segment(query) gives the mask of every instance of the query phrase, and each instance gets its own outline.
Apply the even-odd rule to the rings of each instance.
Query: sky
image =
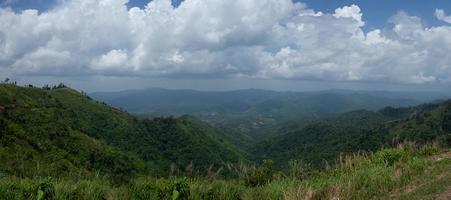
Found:
[[[282,0],[172,0],[129,0],[0,0],[0,79],[9,78],[23,84],[42,84],[63,82],[73,87],[87,91],[110,91],[150,87],[183,88],[206,90],[225,90],[249,88],[257,88],[277,90],[318,90],[334,88],[368,90],[433,90],[448,91],[451,84],[451,8],[451,1],[445,0],[425,1],[419,0],[353,1],[306,0],[302,1]]]

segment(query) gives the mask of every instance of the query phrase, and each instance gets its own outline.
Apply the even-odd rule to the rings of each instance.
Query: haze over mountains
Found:
[[[367,109],[372,110],[388,106],[397,106],[412,105],[439,99],[444,99],[449,95],[438,92],[398,92],[376,91],[362,91],[342,90],[334,89],[322,91],[308,92],[280,92],[267,90],[251,89],[228,91],[208,91],[186,90],[174,90],[158,88],[143,90],[129,90],[117,92],[98,92],[89,94],[94,98],[108,103],[114,106],[123,108],[132,113],[142,113],[154,115],[176,115],[206,113],[210,112],[223,113],[244,113],[267,114],[275,114],[285,109],[288,112],[298,112],[295,114],[324,113],[334,113],[358,109]],[[289,109],[291,106],[297,109]]]
[[[387,106],[397,107],[402,106],[409,106],[440,99],[445,99],[448,95],[437,92],[397,92],[375,91],[358,91],[333,89],[324,91],[306,92],[281,92],[266,90],[253,89],[229,91],[207,91],[185,90],[173,90],[157,88],[143,90],[130,90],[119,92],[101,92],[89,94],[95,99],[106,102],[111,105],[146,117],[192,115],[222,130],[227,129],[229,135],[233,133],[240,133],[235,135],[237,139],[236,143],[250,143],[263,140],[280,133],[275,133],[274,125],[281,123],[288,123],[293,120],[300,125],[328,116],[350,111],[363,109],[375,111]]]
[[[0,200],[253,200],[422,199],[451,199],[451,6],[451,1],[398,0],[394,1],[264,0],[0,0]]]
[[[451,102],[442,100],[427,104],[415,105],[425,100],[419,97],[410,99],[396,98],[398,94],[381,92],[372,94],[364,92],[335,91],[300,93],[253,90],[222,92],[176,91],[157,89],[124,94],[94,94],[98,99],[101,95],[122,101],[124,106],[139,104],[146,108],[138,117],[93,99],[85,94],[61,85],[53,87],[38,88],[17,86],[13,84],[0,84],[0,159],[7,161],[0,165],[0,172],[9,176],[21,177],[46,176],[58,177],[67,179],[92,177],[101,174],[107,176],[109,180],[118,184],[124,184],[140,176],[162,177],[173,176],[207,176],[231,178],[245,176],[247,186],[254,187],[272,180],[272,176],[259,177],[259,168],[242,168],[248,163],[262,163],[262,168],[274,161],[274,169],[285,170],[298,161],[307,165],[303,170],[314,171],[326,170],[327,166],[333,165],[338,156],[363,151],[373,152],[383,147],[395,146],[406,141],[413,141],[418,145],[426,145],[432,142],[443,147],[451,147]],[[159,109],[160,113],[179,115],[172,109],[178,109],[190,114],[176,117],[155,117],[151,109]],[[144,193],[159,194],[145,188]]]

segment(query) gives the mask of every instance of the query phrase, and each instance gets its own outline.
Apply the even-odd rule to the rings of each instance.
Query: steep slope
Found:
[[[416,142],[422,144],[435,140],[445,146],[451,146],[451,100],[436,104],[426,104],[418,107],[409,116],[402,119],[385,123],[377,128],[372,130],[373,135],[378,135],[382,141],[394,143],[398,143],[407,140]]]
[[[378,112],[362,111],[352,112],[341,115],[337,117],[311,124],[306,126],[302,126],[298,129],[295,128],[279,137],[276,137],[258,144],[252,151],[255,156],[254,160],[273,159],[278,163],[283,165],[292,159],[299,159],[311,164],[315,167],[324,167],[324,161],[332,162],[340,153],[350,153],[360,150],[373,151],[381,147],[395,145],[406,140],[415,142],[422,144],[435,141],[445,146],[451,146],[450,126],[451,122],[451,101],[439,104],[426,104],[415,107],[401,108],[397,109],[393,108],[385,108]],[[287,130],[283,128],[279,130]]]
[[[50,175],[55,176],[70,176],[78,174],[88,175],[95,171],[121,177],[126,177],[142,171],[143,162],[137,158],[120,151],[116,148],[110,146],[83,133],[83,127],[80,123],[84,120],[76,117],[70,122],[66,116],[81,112],[67,107],[63,103],[71,104],[75,102],[56,97],[62,93],[79,94],[69,89],[61,89],[53,91],[46,91],[34,88],[23,88],[10,85],[0,85],[0,160],[5,161],[0,163],[0,172],[22,176]]]
[[[151,120],[140,120],[120,110],[98,103],[70,88],[61,88],[49,90],[34,88],[28,88],[4,84],[0,84],[0,122],[1,138],[0,155],[6,160],[16,161],[19,159],[11,159],[12,155],[22,156],[20,160],[24,163],[21,171],[28,171],[33,167],[37,170],[47,171],[46,167],[61,166],[56,162],[65,162],[68,166],[92,171],[99,170],[105,170],[110,174],[132,174],[136,171],[150,171],[163,175],[168,172],[169,166],[174,164],[182,169],[191,163],[196,167],[205,168],[225,162],[236,162],[243,158],[241,154],[225,142],[221,142],[214,134],[186,120],[171,118],[159,118]],[[6,169],[19,170],[13,167],[22,163],[1,163],[0,169],[7,171]],[[65,169],[57,169],[58,173]]]

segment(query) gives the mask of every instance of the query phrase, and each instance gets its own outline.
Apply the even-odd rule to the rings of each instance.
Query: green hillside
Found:
[[[150,120],[140,120],[124,112],[92,100],[87,96],[69,88],[64,87],[52,89],[29,88],[6,84],[0,84],[0,159],[7,161],[0,164],[1,173],[12,174],[23,177],[34,175],[67,175],[89,174],[94,172],[116,176],[126,176],[149,173],[163,175],[170,173],[170,166],[176,170],[183,169],[188,165],[192,164],[195,168],[204,169],[212,165],[217,167],[225,162],[237,162],[243,159],[242,155],[230,145],[223,141],[219,140],[208,126],[199,122],[195,124],[186,119],[166,118],[158,118]]]
[[[451,123],[451,101],[439,104],[426,104],[415,107],[399,108],[386,108],[377,112],[365,111],[354,111],[304,126],[302,125],[297,128],[294,126],[290,126],[290,130],[284,127],[280,127],[275,131],[288,131],[278,136],[257,144],[252,150],[255,160],[271,159],[282,165],[286,164],[289,160],[298,159],[310,164],[314,167],[324,167],[326,162],[334,162],[334,159],[341,154],[347,154],[361,150],[366,151],[374,151],[385,146],[392,146],[407,141],[414,141],[421,145],[435,141],[444,146],[451,146],[451,132],[449,128]]]
[[[275,126],[295,119],[297,124],[303,119],[307,125],[310,121],[336,114],[360,109],[375,110],[388,106],[404,106],[415,105],[425,101],[425,97],[437,97],[441,94],[426,93],[429,95],[413,94],[404,92],[375,92],[334,90],[314,92],[282,92],[254,89],[250,89],[230,91],[207,91],[185,90],[173,90],[155,88],[143,90],[133,90],[118,92],[107,92],[93,93],[92,96],[96,99],[104,101],[113,106],[123,108],[132,113],[152,117],[167,116],[171,115],[178,116],[188,114],[200,119],[221,130],[225,130],[232,136],[222,138],[245,151],[258,142],[279,134],[271,130]]]
[[[0,199],[204,199],[332,199],[336,198],[367,199],[371,198],[394,199],[429,199],[446,195],[450,187],[449,176],[449,152],[441,152],[442,148],[451,146],[451,101],[403,108],[388,107],[376,112],[362,110],[330,115],[326,118],[285,123],[272,129],[276,136],[254,146],[250,139],[229,131],[238,127],[213,127],[191,116],[140,119],[120,110],[95,101],[85,94],[63,86],[43,89],[0,84],[0,161]],[[398,148],[382,149],[397,144]],[[359,150],[372,151],[367,153],[358,153]],[[247,158],[253,159],[256,164],[248,162]],[[427,180],[429,185],[420,184]]]
[[[289,168],[283,171],[275,171],[269,163],[256,167],[249,166],[242,168],[241,176],[234,179],[217,179],[213,177],[174,178],[143,178],[135,179],[124,185],[115,185],[101,177],[89,179],[22,178],[12,177],[0,177],[0,199],[16,200],[29,199],[54,199],[58,200],[75,199],[98,200],[106,199],[113,200],[126,200],[130,199],[139,200],[157,199],[166,200],[211,200],[215,199],[228,200],[244,199],[249,200],[291,200],[306,199],[310,200],[345,199],[449,199],[451,188],[451,153],[432,146],[417,147],[410,142],[397,148],[384,149],[371,154],[353,154],[342,157],[337,165],[323,171],[311,172],[301,163],[293,161]]]

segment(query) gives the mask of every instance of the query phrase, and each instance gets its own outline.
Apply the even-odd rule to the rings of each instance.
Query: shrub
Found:
[[[271,181],[275,171],[274,170],[274,164],[272,160],[263,160],[263,163],[255,169],[255,171],[249,175],[245,177],[245,184],[252,187],[259,186],[263,185]]]
[[[385,149],[378,152],[374,154],[372,158],[373,162],[380,163],[378,164],[392,165],[396,162],[403,160],[406,160],[408,157],[408,153],[405,151],[401,149],[396,149],[392,148],[390,149]]]
[[[143,180],[135,181],[131,186],[129,190],[134,199],[151,199],[174,200],[187,200],[190,195],[190,190],[187,178],[168,178],[170,179],[148,180]]]
[[[212,181],[203,182],[197,181],[199,182],[193,182],[192,187],[192,192],[191,199],[215,200],[232,200],[241,199],[242,194],[245,189],[244,185],[240,184],[240,182],[236,181],[228,181],[221,180],[217,181],[210,182]]]
[[[36,193],[37,200],[50,200],[54,198],[55,196],[55,187],[52,178],[47,177],[49,178],[44,178],[40,180],[38,187],[37,194]]]
[[[424,156],[428,156],[436,154],[439,152],[439,149],[435,147],[430,145],[428,145],[421,147],[418,151],[417,153],[420,155]]]
[[[110,186],[108,181],[100,179],[96,179],[92,180],[81,180],[77,181],[67,180],[61,180],[57,182],[56,189],[56,199],[73,200],[79,199],[90,200],[105,199],[108,193]]]
[[[301,161],[303,160],[291,160],[288,162],[287,175],[289,178],[302,180],[303,179],[307,176],[307,166]]]
[[[0,180],[0,199],[16,200],[29,199],[37,199],[36,197],[38,185],[38,181],[27,179],[22,179],[8,178],[4,178]]]

